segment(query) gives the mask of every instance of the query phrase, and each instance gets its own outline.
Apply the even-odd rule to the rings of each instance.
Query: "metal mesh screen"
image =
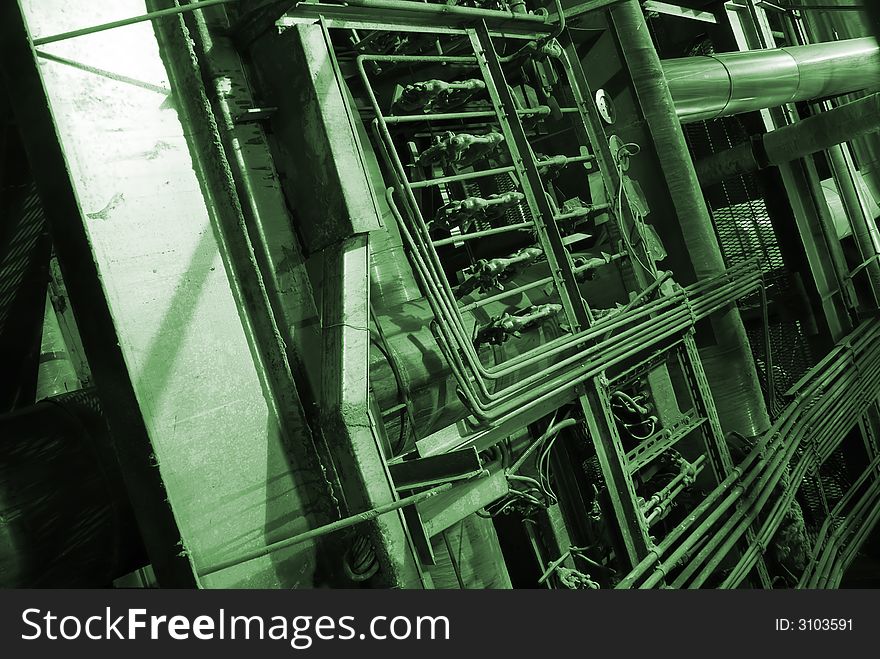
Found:
[[[732,177],[704,192],[726,264],[730,267],[756,257],[761,267],[770,303],[788,291],[792,284],[791,274],[786,266],[775,229],[757,177],[754,173]],[[815,363],[802,324],[796,320],[781,320],[773,323],[769,328],[776,400],[781,400],[788,389]],[[685,125],[685,135],[694,158],[699,159],[744,143],[750,139],[750,134],[741,120],[737,116]],[[746,324],[750,342],[766,394],[768,387],[766,350],[763,323]],[[707,39],[698,45],[688,54],[705,55],[715,52],[711,43]],[[760,298],[756,295],[742,302],[743,311],[760,306]]]
[[[786,266],[776,233],[756,174],[748,174],[730,178],[706,191],[706,198],[726,264],[730,267],[757,256],[764,274],[769,303],[787,292],[792,284],[791,274]],[[776,401],[782,401],[786,392],[816,363],[801,322],[795,319],[776,319],[766,329],[769,334],[775,395]],[[807,474],[799,491],[798,498],[808,534],[814,536],[826,517],[826,510],[834,506],[851,485],[842,453],[839,449],[821,467],[817,473]],[[738,117],[729,117],[685,126],[685,134],[695,160],[736,146],[749,140],[749,132]],[[767,394],[767,360],[764,323],[747,321],[747,333],[763,385]],[[711,54],[714,50],[709,42],[703,42],[690,54]],[[742,302],[743,311],[754,309],[760,302],[757,295]],[[751,313],[751,317],[761,318],[760,314]]]
[[[816,532],[826,518],[826,505],[828,510],[832,509],[843,497],[852,485],[852,480],[849,475],[843,450],[839,448],[821,465],[817,476],[814,472],[807,474],[798,493],[798,498],[803,508],[807,524],[811,531]]]

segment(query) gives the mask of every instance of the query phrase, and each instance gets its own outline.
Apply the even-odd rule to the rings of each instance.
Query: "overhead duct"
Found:
[[[683,124],[779,106],[788,103],[824,98],[880,86],[880,46],[872,37],[776,49],[739,52],[665,60],[662,64],[679,119]]]

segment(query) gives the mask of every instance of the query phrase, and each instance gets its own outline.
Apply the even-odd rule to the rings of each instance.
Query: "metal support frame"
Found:
[[[368,235],[362,234],[327,248],[324,255],[322,322],[322,425],[327,436],[337,438],[332,442],[333,456],[340,474],[358,474],[350,482],[345,495],[349,510],[380,508],[397,499],[390,471],[382,457],[381,444],[376,433],[375,422],[370,416],[368,359],[370,341],[369,330],[369,260]],[[375,547],[385,570],[385,578],[390,586],[413,588],[423,583],[422,574],[406,529],[403,513],[398,511],[396,515],[377,518],[370,522]]]
[[[581,60],[568,32],[559,35],[564,44],[565,63],[574,82],[573,89],[577,95],[575,101],[583,120],[575,126],[582,140],[591,145],[607,200],[615,200],[618,191],[624,183],[619,172],[615,166],[616,159],[610,148],[609,142],[603,129],[603,124],[594,100],[595,96],[583,70]],[[640,241],[637,254],[628,261],[637,287],[641,290],[655,282],[657,274],[655,263],[644,241]],[[623,219],[630,214],[630,202],[627,195],[621,195],[621,206],[616,213],[617,219],[616,230],[618,239],[632,230],[632,226]]]
[[[702,430],[707,450],[717,482],[722,482],[729,477],[734,468],[729,448],[724,436],[697,348],[692,336],[688,336],[685,340],[686,359],[691,369],[685,369],[691,382],[692,390],[698,405],[708,420],[708,424],[704,426]],[[767,589],[772,588],[772,582],[762,555],[755,563],[761,585]],[[754,529],[750,526],[746,532],[746,542],[753,542],[756,536]]]
[[[443,33],[460,33],[467,27],[478,21],[485,21],[494,34],[502,34],[506,37],[532,38],[536,35],[549,35],[556,29],[552,17],[458,6],[402,0],[355,0],[342,4],[286,0],[272,4],[250,16],[246,16],[236,28],[237,41],[244,46],[273,26],[282,27],[304,22],[313,23],[320,18],[330,28],[341,28],[363,30],[382,30],[397,29],[416,32]]]
[[[295,366],[294,375],[309,404],[306,412],[320,462],[313,465],[317,473],[322,473],[336,517],[359,509],[383,507],[394,494],[389,475],[382,465],[381,451],[372,432],[364,432],[354,411],[367,409],[366,395],[357,396],[357,390],[367,378],[362,369],[359,340],[364,337],[342,339],[342,347],[332,347],[342,325],[321,332],[319,317],[327,324],[343,305],[348,324],[356,326],[367,310],[351,303],[352,295],[361,295],[368,282],[358,281],[357,255],[364,256],[360,247],[347,244],[327,249],[324,261],[327,272],[323,310],[317,310],[299,240],[294,231],[264,131],[258,124],[234,122],[230,107],[253,106],[253,100],[239,56],[225,37],[227,24],[223,17],[197,14],[192,19],[190,29],[210,90],[209,94],[227,152],[232,155],[232,175],[242,200],[246,230],[254,243],[254,253],[278,326],[296,329],[286,342],[287,356]],[[382,575],[390,585],[420,585],[420,576],[399,515],[387,516],[363,527],[375,531],[373,546],[378,548],[388,570]],[[357,210],[359,226],[378,226],[379,219],[369,198]],[[341,220],[331,227],[336,236],[351,234],[353,225]],[[321,46],[327,31],[314,26],[311,37]],[[352,445],[338,449],[336,435],[348,436]],[[224,92],[219,85],[228,80],[234,80],[233,92]],[[340,350],[343,360],[337,363],[326,350]],[[333,74],[335,63],[329,50],[324,54]],[[255,180],[253,171],[272,172]],[[320,58],[321,48],[313,49],[310,56]],[[324,431],[335,427],[334,440]],[[340,542],[331,538],[341,557]],[[343,466],[347,467],[344,480],[339,474]],[[347,155],[357,158],[359,153],[349,151]],[[339,416],[340,406],[348,411]],[[351,470],[352,460],[359,466]]]
[[[515,146],[514,159],[521,172],[521,179],[532,189],[533,215],[538,231],[545,234],[548,242],[555,254],[547,254],[551,269],[563,298],[565,309],[572,332],[592,325],[591,314],[582,299],[573,274],[571,262],[555,223],[553,210],[549,207],[533,152],[520,122],[510,120],[515,114],[515,106],[498,57],[494,50],[486,25],[478,26],[471,39],[493,94],[493,101],[508,137]],[[584,392],[579,398],[606,482],[617,521],[630,562],[634,565],[647,554],[649,543],[646,523],[636,500],[634,487],[625,467],[625,456],[610,407],[607,388],[600,377],[584,383]]]
[[[547,200],[544,184],[537,170],[537,163],[518,117],[522,113],[515,105],[504,76],[503,63],[494,51],[491,34],[485,25],[469,33],[477,58],[460,54],[451,59],[456,64],[478,64],[485,81],[499,121],[514,162],[512,169],[521,182],[534,219],[534,227],[551,263],[551,279],[563,295],[568,323],[573,331],[591,326],[589,310],[573,283],[573,268],[555,222],[554,210]],[[580,386],[579,396],[609,491],[614,516],[621,531],[628,560],[633,564],[648,550],[647,527],[641,509],[636,503],[633,485],[608,401],[608,387],[600,375],[589,378]],[[598,114],[588,99],[588,91],[577,84],[584,74],[568,58],[566,71],[572,79],[578,120],[575,124],[582,143],[591,147],[608,196],[613,196],[618,181],[607,170],[612,159],[598,122]],[[542,406],[502,421],[499,425],[468,439],[456,433],[422,441],[418,444],[420,455],[437,455],[452,447],[471,446],[484,449],[516,429],[545,414],[569,399],[563,396],[556,401],[542,401]],[[397,61],[406,62],[426,58],[399,55],[391,56],[364,55],[363,60]],[[416,186],[404,171],[398,173],[399,183],[405,191]],[[386,119],[374,101],[378,125],[392,125],[394,118]],[[429,56],[430,62],[448,59],[441,56]],[[370,88],[366,72],[361,71],[369,92]],[[391,169],[400,168],[398,163],[389,162]],[[389,139],[379,130],[380,141]],[[412,223],[419,222],[417,208]]]
[[[725,440],[715,405],[696,345],[693,334],[689,333],[683,340],[684,354],[680,354],[682,366],[690,386],[692,396],[698,413],[708,421],[701,428],[710,462],[717,481],[722,482],[734,468],[729,449]]]
[[[318,483],[308,483],[296,477],[293,465],[326,472],[307,417],[281,325],[272,304],[272,295],[266,286],[252,235],[246,228],[257,225],[260,218],[259,200],[249,192],[250,180],[241,173],[246,169],[228,105],[215,88],[219,77],[213,73],[218,60],[203,61],[204,71],[192,65],[197,58],[183,14],[179,14],[174,20],[156,24],[157,42],[173,87],[180,99],[177,104],[180,120],[186,127],[187,143],[200,179],[206,210],[213,220],[213,227],[230,276],[234,304],[252,346],[253,363],[268,412],[277,419],[280,458],[275,466],[287,477],[291,487],[290,507],[302,507],[304,526],[313,527],[336,517],[334,486],[328,477]],[[265,560],[239,567],[234,559],[249,554],[228,548],[195,567],[203,585],[220,587],[243,578],[254,579],[265,564],[283,566],[276,554]],[[275,547],[273,551],[291,551],[282,545],[274,545],[274,533],[256,544]],[[231,565],[223,571],[212,570],[209,577],[204,569],[219,562]],[[282,528],[275,533],[291,535],[294,530]],[[281,574],[280,578],[285,581],[291,575]]]
[[[520,111],[515,105],[505,78],[501,61],[495,53],[490,28],[484,22],[475,30],[467,30],[477,58],[459,54],[452,58],[440,56],[361,56],[365,60],[398,61],[451,61],[458,65],[477,64],[485,79],[494,108],[493,114],[500,124],[513,160],[513,170],[521,182],[534,222],[533,226],[543,247],[550,266],[552,279],[562,299],[569,326],[572,332],[591,327],[592,321],[590,312],[580,295],[571,261],[556,224],[556,212],[548,201],[537,163],[519,119]],[[645,555],[648,546],[647,529],[636,501],[633,485],[624,465],[624,456],[608,401],[608,391],[600,377],[592,376],[581,385],[580,398],[609,487],[615,517],[620,525],[628,560],[633,564]],[[603,162],[610,163],[612,159],[600,129],[596,129],[598,113],[584,96],[575,94],[578,134],[592,139],[583,140],[595,153],[601,150]],[[527,422],[526,416],[542,416],[567,400],[564,391],[555,406],[549,398],[533,411],[524,409],[486,432],[498,438]],[[421,216],[410,192],[415,186],[391,152],[393,148],[387,143],[385,147],[390,167],[396,174],[417,226]],[[380,142],[388,142],[388,126],[400,123],[395,117],[386,118],[373,97]],[[421,442],[419,450],[422,455],[433,455],[444,450],[439,446],[430,447]],[[567,74],[572,77],[572,87],[579,92],[577,74],[567,62]],[[615,194],[611,176],[603,178],[609,198]],[[488,439],[477,437],[474,442],[462,444],[483,447],[490,443]],[[457,437],[440,439],[450,448],[460,441]],[[361,75],[370,93],[371,87],[366,71],[361,67]],[[437,255],[428,254],[428,262],[418,268],[426,268]]]
[[[430,486],[440,483],[464,480],[483,475],[484,471],[479,458],[475,449],[471,447],[434,456],[404,460],[389,463],[389,468],[395,487],[398,491],[408,489]]]
[[[196,583],[186,557],[179,554],[180,531],[164,498],[162,480],[158,470],[149,466],[150,433],[125,361],[128,344],[121,339],[111,312],[113,303],[104,296],[101,285],[102,259],[94,254],[85,217],[80,205],[81,192],[71,178],[66,147],[54,118],[48,90],[29,39],[28,20],[22,2],[5,2],[0,7],[0,70],[19,122],[32,168],[39,173],[37,184],[70,295],[74,302],[84,345],[97,385],[103,388],[102,401],[111,429],[123,429],[127,440],[124,447],[117,447],[120,465],[130,473],[125,485],[139,515],[145,543],[157,574],[167,583],[191,587]]]

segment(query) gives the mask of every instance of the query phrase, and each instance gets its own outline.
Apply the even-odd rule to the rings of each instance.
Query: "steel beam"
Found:
[[[792,161],[856,138],[880,131],[880,93],[875,93],[758,136],[751,141],[712,155],[695,164],[701,185],[712,185],[727,178]]]
[[[81,204],[94,203],[98,192],[85,189],[95,176],[85,176],[84,168],[89,166],[91,155],[95,163],[104,163],[106,155],[97,138],[120,124],[130,124],[132,119],[122,112],[88,139],[84,139],[90,128],[88,119],[79,130],[83,137],[76,146],[86,151],[77,159],[79,149],[69,142],[71,133],[78,127],[57,107],[64,95],[72,105],[70,88],[76,77],[65,79],[66,70],[47,70],[45,65],[39,66],[28,36],[43,27],[47,33],[64,29],[43,12],[58,9],[57,3],[6,2],[0,8],[0,69],[19,124],[32,168],[39,173],[37,185],[72,299],[76,298],[77,317],[96,383],[104,389],[102,400],[112,430],[127,437],[117,456],[128,477],[128,493],[139,513],[142,534],[155,569],[165,583],[188,587],[196,583],[185,556],[180,556],[180,533],[163,494],[160,472],[150,465],[150,424],[137,402],[137,392],[125,361],[131,344],[120,340],[117,324],[126,320],[104,295],[101,283],[112,248],[112,236],[108,236],[109,244],[100,245],[91,232],[102,225],[90,226]],[[116,141],[115,149],[138,151],[138,145]],[[141,330],[141,354],[151,343]],[[114,88],[114,81],[97,81]],[[96,175],[103,168],[92,165]],[[116,272],[125,271],[117,262]]]
[[[714,13],[706,11],[702,11],[669,3],[650,0],[646,0],[642,5],[646,12],[666,15],[672,17],[693,20],[706,23],[717,24],[718,22]]]
[[[353,116],[346,99],[343,79],[334,58],[329,38],[320,25],[299,25],[278,34],[271,34],[254,42],[249,53],[254,69],[266,95],[277,109],[269,120],[272,130],[271,142],[277,166],[285,173],[282,182],[286,195],[297,214],[297,226],[307,255],[356,233],[364,233],[380,229],[380,214],[354,126],[359,119]]]
[[[66,60],[91,65],[82,67],[41,59],[38,70],[23,32],[3,39],[4,63],[15,68],[9,80],[28,129],[27,138],[77,321],[113,433],[127,439],[116,447],[160,583],[173,585],[242,586],[312,585],[316,560],[313,546],[279,550],[242,568],[231,567],[200,582],[200,570],[315,526],[328,497],[293,474],[304,465],[291,462],[307,430],[278,342],[278,333],[268,329],[272,314],[257,311],[266,301],[250,262],[245,236],[233,228],[243,223],[226,164],[190,52],[160,47],[150,23],[46,46]],[[54,2],[22,2],[23,14],[5,3],[3,28],[28,21],[34,34],[56,34],[88,22],[136,14],[144,6],[133,0],[100,7]],[[162,21],[167,31],[181,24]]]
[[[345,494],[348,507],[353,511],[380,508],[395,500],[396,494],[389,469],[383,458],[375,419],[371,419],[369,393],[369,257],[368,236],[363,233],[331,246],[324,253],[322,305],[322,366],[323,376],[321,402],[322,424],[331,446],[339,473],[351,475]],[[383,569],[383,578],[387,586],[411,588],[423,586],[422,574],[405,528],[403,513],[399,512],[370,521],[365,527]]]

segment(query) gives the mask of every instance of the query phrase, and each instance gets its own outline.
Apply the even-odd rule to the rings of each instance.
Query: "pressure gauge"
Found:
[[[595,100],[600,117],[609,125],[614,124],[616,119],[616,111],[612,100],[609,94],[603,89],[599,89],[595,95]]]

